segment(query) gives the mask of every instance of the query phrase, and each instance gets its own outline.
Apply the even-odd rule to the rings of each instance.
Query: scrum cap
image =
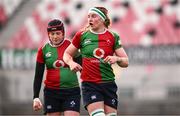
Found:
[[[52,20],[48,23],[47,32],[48,30],[48,32],[60,30],[61,31],[64,33],[64,26],[62,22],[63,21],[57,20],[59,19],[54,19]]]

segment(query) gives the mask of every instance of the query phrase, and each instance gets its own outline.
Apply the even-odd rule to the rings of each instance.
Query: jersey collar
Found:
[[[95,32],[91,29],[90,28],[90,32],[94,33],[95,34],[102,34],[106,33],[107,29],[106,29],[102,32],[99,33]]]
[[[49,41],[50,46],[55,47],[59,47],[60,46],[64,43],[65,39],[64,38],[62,42],[59,43],[61,44],[55,45],[53,44]]]

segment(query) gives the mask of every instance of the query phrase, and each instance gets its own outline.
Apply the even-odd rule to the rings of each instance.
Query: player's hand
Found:
[[[77,63],[73,61],[69,63],[70,70],[74,71],[75,72],[81,71],[82,69],[81,65],[80,65]]]
[[[120,58],[116,56],[107,56],[104,60],[104,62],[111,64],[113,64],[117,62],[117,60],[118,62]]]
[[[35,98],[34,100],[33,98],[33,110],[36,111],[41,110],[43,106],[42,105],[41,100],[39,98]]]

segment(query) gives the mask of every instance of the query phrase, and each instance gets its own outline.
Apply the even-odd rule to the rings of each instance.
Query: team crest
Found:
[[[70,102],[71,106],[69,107],[74,107],[76,104],[74,101],[74,100]]]
[[[111,45],[111,41],[109,39],[105,41],[108,43],[106,44]]]
[[[64,67],[65,63],[61,60],[56,60],[53,64],[54,67],[57,68]]]
[[[97,49],[94,49],[93,53],[94,57],[99,58],[97,59],[103,58],[105,53],[103,49],[99,48],[95,48]]]

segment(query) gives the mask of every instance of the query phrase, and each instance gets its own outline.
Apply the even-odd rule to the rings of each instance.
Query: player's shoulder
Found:
[[[42,49],[48,46],[51,46],[49,41],[48,41],[43,44],[42,45]]]
[[[42,49],[49,43],[47,42],[43,43],[38,46],[38,49]]]
[[[37,51],[38,49],[38,52],[42,51],[45,47],[47,43],[44,43],[39,45]]]
[[[80,36],[84,33],[83,32],[82,30],[78,31],[77,31],[75,35]]]
[[[89,32],[89,30],[80,30],[76,32],[77,37],[78,36],[81,36]]]
[[[67,38],[64,39],[64,44],[71,44],[72,40]]]
[[[119,35],[118,33],[114,31],[108,30],[108,32],[112,34],[115,38],[120,36]]]
[[[71,40],[67,38],[65,38],[64,41],[65,42],[71,43]]]

